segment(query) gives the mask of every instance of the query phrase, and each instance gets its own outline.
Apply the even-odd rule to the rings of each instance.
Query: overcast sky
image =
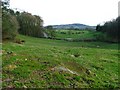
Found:
[[[18,8],[25,11],[29,11],[27,12],[34,14],[32,15],[37,15],[41,16],[44,21],[44,25],[51,25],[64,24],[79,23],[88,25],[92,25],[92,26],[103,23],[106,21],[108,21],[114,19],[118,16],[118,1],[120,1],[120,0],[10,0],[10,7],[13,8]]]

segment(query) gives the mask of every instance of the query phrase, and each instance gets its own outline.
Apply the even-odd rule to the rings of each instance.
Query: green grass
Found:
[[[67,38],[80,39],[88,39],[89,38],[94,39],[95,38],[94,34],[95,32],[94,31],[80,30],[57,30],[55,33],[55,37],[58,38]],[[64,34],[63,35],[63,33],[64,33]]]
[[[77,88],[90,88],[88,87],[97,88],[120,88],[118,84],[118,54],[119,56],[118,50],[118,46],[117,44],[113,44],[101,42],[70,42],[59,40],[55,40],[36,38],[19,35],[18,39],[19,38],[20,38],[26,41],[24,44],[19,44],[11,42],[4,42],[3,44],[2,65],[3,71],[2,75],[3,81],[3,85],[2,83],[3,88],[12,87],[21,88],[19,87],[30,88]],[[77,73],[78,74],[74,74],[69,71],[72,71]],[[62,68],[66,68],[66,70],[59,69]],[[7,53],[9,52],[13,52],[11,54]]]

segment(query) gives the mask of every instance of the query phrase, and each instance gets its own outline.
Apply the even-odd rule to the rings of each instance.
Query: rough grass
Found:
[[[18,38],[25,40],[25,44],[19,44],[11,42],[5,42],[3,43],[2,66],[3,70],[2,74],[3,88],[22,88],[20,87],[27,88],[91,88],[89,87],[96,88],[120,88],[118,84],[118,54],[119,56],[118,49],[118,45],[116,44],[112,44],[100,42],[70,42],[59,40],[53,40],[36,38],[24,36],[20,35]],[[72,72],[76,72],[77,73],[72,73]]]

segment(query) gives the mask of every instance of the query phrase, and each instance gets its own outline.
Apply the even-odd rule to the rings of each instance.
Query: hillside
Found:
[[[73,24],[66,24],[56,25],[52,25],[54,29],[72,29],[70,28],[75,29],[95,29],[97,27],[93,26],[86,25],[84,24],[75,23]]]
[[[21,0],[15,0],[19,2],[18,3],[11,5],[13,3],[9,0],[2,0],[1,5],[2,13],[2,22],[0,22],[0,27],[2,24],[2,33],[0,30],[0,36],[2,36],[0,42],[0,46],[1,70],[1,77],[0,81],[1,89],[3,90],[16,89],[14,90],[21,89],[36,89],[40,90],[43,89],[48,90],[59,89],[63,90],[67,88],[71,90],[79,90],[83,88],[99,89],[118,90],[120,89],[119,74],[120,76],[119,69],[119,58],[120,52],[119,54],[118,46],[120,39],[119,30],[120,22],[120,17],[109,21],[105,21],[106,16],[105,15],[104,10],[97,10],[94,12],[94,5],[98,4],[98,1],[92,5],[89,1],[89,6],[84,3],[75,1],[75,3],[71,0],[70,0],[68,6],[68,1],[60,0],[46,0],[49,2],[44,2],[44,0],[36,0],[33,6],[33,2],[29,2],[28,6],[28,1],[24,2]],[[89,26],[98,22],[102,22],[99,17],[99,14],[102,14],[103,11],[105,18],[103,16],[102,20],[106,22],[103,25],[99,24],[96,26]],[[23,11],[18,10],[14,11],[11,6],[15,5],[19,4]],[[88,15],[88,12],[83,13],[80,11],[88,11],[86,10],[82,10],[86,8],[84,7],[88,7],[92,15]],[[56,24],[61,22],[67,24],[55,25],[49,25],[47,24]],[[85,22],[91,25],[87,25],[73,22]],[[102,4],[99,3],[100,6],[106,3],[102,2]],[[36,14],[32,11],[37,11]],[[50,7],[48,8],[44,9],[44,7]],[[31,4],[33,7],[35,8],[31,8]],[[45,24],[49,26],[44,26],[44,24]],[[79,8],[78,6],[83,6]],[[74,24],[69,24],[72,22]],[[95,7],[96,8],[100,7]]]
[[[100,42],[69,42],[61,40],[57,40],[43,39],[24,36],[20,35],[20,36],[16,38],[20,38],[26,42],[22,44],[20,44],[11,42],[7,42],[7,41],[3,43],[2,56],[3,61],[2,62],[2,71],[3,69],[2,76],[2,84],[3,88],[56,88],[107,88],[120,88],[118,85],[118,60],[117,56],[119,55],[118,50],[118,45],[116,44],[112,44]]]

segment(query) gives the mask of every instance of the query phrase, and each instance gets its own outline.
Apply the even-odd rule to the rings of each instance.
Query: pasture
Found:
[[[92,39],[95,38],[95,32],[94,31],[86,30],[56,30],[55,33],[55,37],[58,38],[67,38],[80,39],[84,39],[88,38]]]
[[[118,44],[113,44],[102,42],[70,42],[62,40],[54,40],[48,39],[36,38],[20,35],[16,38],[19,38],[26,41],[24,42],[26,43],[21,44],[10,42],[4,42],[2,47],[2,68],[3,70],[2,75],[2,79],[3,83],[2,84],[3,88],[22,88],[20,87],[27,88],[120,88],[119,86],[118,79],[118,54],[119,56],[118,49]],[[59,31],[57,33],[57,37],[69,38],[67,37],[70,37],[66,35],[60,36]],[[83,36],[79,33],[77,37],[73,34],[71,34],[72,38],[76,38],[79,36],[85,37]],[[91,37],[92,34],[85,32],[86,36]]]

